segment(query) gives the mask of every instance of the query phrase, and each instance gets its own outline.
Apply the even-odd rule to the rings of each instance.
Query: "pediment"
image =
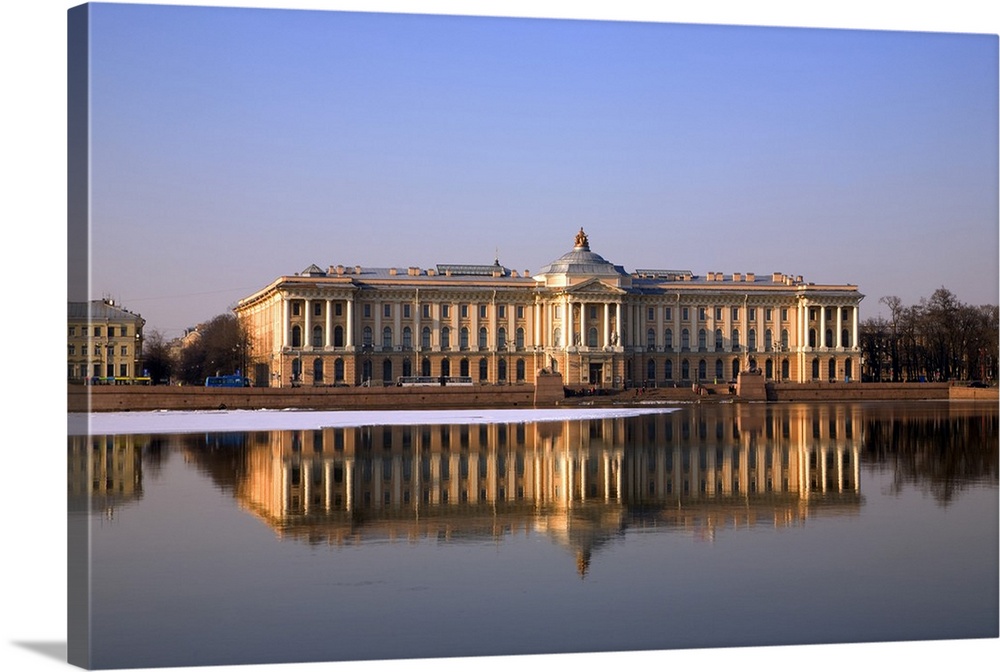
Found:
[[[601,297],[612,297],[617,298],[627,294],[628,292],[620,288],[608,284],[597,278],[590,278],[579,283],[568,287],[562,292],[576,296]]]

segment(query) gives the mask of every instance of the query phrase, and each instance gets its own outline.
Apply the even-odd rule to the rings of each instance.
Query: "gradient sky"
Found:
[[[893,294],[912,304],[944,285],[967,304],[998,303],[998,44],[996,35],[688,25],[637,22],[98,4],[92,6],[91,46],[93,297],[111,296],[169,338],[211,317],[283,274],[293,274],[311,265],[431,266],[442,263],[500,263],[532,273],[571,248],[575,231],[584,226],[595,252],[624,267],[794,274],[813,282],[856,283],[865,296],[864,314],[880,312],[879,297]]]

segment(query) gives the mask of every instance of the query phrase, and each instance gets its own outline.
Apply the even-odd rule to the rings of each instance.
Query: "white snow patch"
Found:
[[[83,414],[69,414],[68,430],[69,436],[116,434],[150,434],[313,429],[328,427],[351,427],[371,425],[483,424],[577,420],[623,417],[670,412],[677,409],[662,408],[566,408],[562,409],[525,409],[386,411],[237,410],[114,412]]]

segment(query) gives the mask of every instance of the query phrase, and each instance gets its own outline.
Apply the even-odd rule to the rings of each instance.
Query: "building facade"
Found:
[[[142,317],[119,307],[109,300],[97,300],[85,302],[69,302],[67,334],[68,380],[76,383],[91,382],[145,382],[142,367],[143,328],[145,321]]]
[[[539,370],[559,371],[567,385],[612,388],[627,386],[670,386],[733,380],[742,370],[759,370],[771,381],[853,380],[860,374],[859,305],[863,297],[855,285],[815,284],[787,274],[709,273],[701,277],[685,270],[641,269],[629,272],[592,251],[586,234],[581,228],[571,249],[533,275],[494,265],[439,265],[434,268],[309,267],[294,276],[284,276],[239,302],[235,310],[251,338],[250,373],[258,386],[319,385],[392,385],[402,376],[466,377],[483,384],[532,384]]]

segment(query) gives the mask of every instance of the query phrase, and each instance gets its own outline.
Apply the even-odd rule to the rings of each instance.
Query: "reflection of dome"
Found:
[[[623,267],[615,265],[605,259],[600,255],[590,250],[588,237],[581,228],[576,237],[574,248],[540,270],[539,275],[565,274],[576,276],[584,275],[589,276],[611,276],[628,275]]]

